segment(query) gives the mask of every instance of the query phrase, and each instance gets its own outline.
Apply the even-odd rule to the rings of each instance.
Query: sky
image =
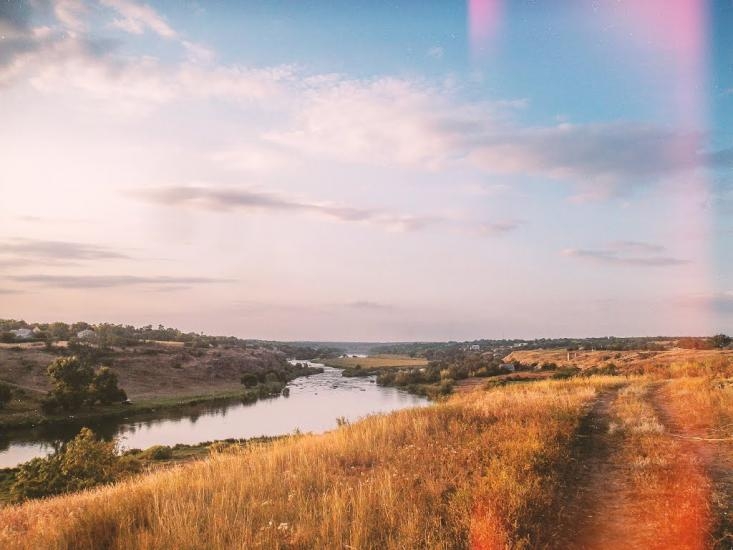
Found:
[[[531,0],[406,1],[350,0],[159,0],[0,0],[0,317],[48,323],[54,320],[167,325],[190,331],[263,339],[384,341],[627,335],[706,335],[733,328],[733,0],[613,0],[542,2]]]

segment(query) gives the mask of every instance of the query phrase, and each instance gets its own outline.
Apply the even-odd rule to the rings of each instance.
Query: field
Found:
[[[428,407],[372,417],[322,435],[291,436],[245,449],[234,445],[203,460],[163,469],[91,491],[0,509],[0,547],[12,549],[49,548],[243,548],[462,548],[485,549],[516,548],[730,548],[733,541],[733,362],[727,354],[698,353],[698,363],[685,353],[667,367],[667,376],[658,376],[657,366],[646,376],[580,376],[564,380],[534,380],[486,389],[479,386]]]
[[[683,368],[685,364],[696,365],[722,361],[727,362],[733,360],[733,350],[704,350],[676,349],[661,351],[598,351],[586,350],[569,352],[565,350],[549,349],[515,351],[508,355],[504,360],[508,362],[518,361],[526,365],[542,365],[546,363],[553,363],[560,367],[577,367],[581,369],[607,366],[613,364],[622,371],[635,372],[649,371],[658,368],[668,371],[670,367]]]
[[[404,355],[382,354],[364,357],[348,357],[330,358],[321,360],[325,365],[338,368],[354,368],[358,366],[365,370],[381,368],[408,367],[412,368],[423,367],[427,365],[427,360],[419,357],[414,358]]]
[[[730,521],[733,499],[733,384],[729,378],[685,377],[660,380],[655,378],[593,376],[563,380],[544,380],[464,393],[427,408],[374,417],[321,436],[294,436],[253,448],[215,454],[212,458],[140,477],[106,488],[0,510],[0,545],[7,548],[387,548],[728,548],[733,539]]]

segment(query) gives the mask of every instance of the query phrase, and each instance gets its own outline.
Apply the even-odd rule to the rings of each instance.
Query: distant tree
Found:
[[[107,367],[101,367],[95,374],[93,379],[89,387],[90,401],[105,404],[117,403],[127,400],[126,392],[120,388],[117,375]]]
[[[108,404],[123,401],[127,399],[126,393],[119,386],[117,375],[107,367],[102,367],[95,372],[88,363],[75,356],[57,358],[48,368],[48,374],[54,387],[42,404],[44,412],[51,413],[60,407],[65,411],[76,411],[84,404],[93,405],[97,403]]]
[[[12,396],[12,388],[8,385],[0,382],[0,409],[4,408],[5,405],[11,400]]]
[[[15,342],[15,335],[12,333],[8,331],[3,331],[5,332],[0,333],[0,342],[5,343],[11,343]]]
[[[53,400],[47,403],[51,408],[54,403],[65,410],[78,410],[88,397],[88,389],[94,377],[94,373],[91,367],[75,356],[58,358],[50,364],[47,370],[49,376],[54,387],[49,397]]]
[[[241,378],[241,382],[244,386],[248,388],[252,388],[256,386],[259,382],[259,378],[256,373],[250,372],[246,372],[248,373],[243,374]]]
[[[731,344],[733,340],[728,336],[724,334],[717,334],[711,338],[711,343],[714,348],[722,348],[726,347]]]
[[[52,338],[58,340],[68,340],[70,336],[70,327],[66,323],[60,322],[54,322],[49,326],[48,331]]]

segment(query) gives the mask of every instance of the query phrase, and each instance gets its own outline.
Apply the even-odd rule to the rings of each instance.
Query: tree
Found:
[[[717,334],[711,338],[711,343],[714,348],[724,348],[728,346],[733,340],[728,336],[724,334]]]
[[[70,411],[78,410],[83,404],[93,405],[97,403],[106,404],[125,401],[127,396],[124,390],[119,387],[118,376],[107,367],[102,367],[95,372],[88,363],[75,356],[57,358],[48,368],[48,373],[54,387],[42,404],[44,412],[51,413],[60,407],[65,410]]]
[[[252,388],[258,385],[259,381],[257,374],[250,372],[246,372],[248,373],[243,374],[241,378],[241,383],[247,388]]]
[[[12,395],[12,391],[11,387],[6,384],[0,383],[0,409],[4,408],[4,407],[11,399]]]
[[[118,376],[107,367],[101,367],[95,375],[89,387],[90,401],[95,402],[99,402],[103,404],[108,404],[126,401],[127,396],[125,391],[118,386]]]
[[[44,404],[45,410],[52,410],[55,406],[59,406],[65,410],[78,410],[88,397],[88,389],[94,377],[94,372],[88,364],[82,362],[75,356],[58,358],[49,365],[47,372],[54,386],[51,394]]]

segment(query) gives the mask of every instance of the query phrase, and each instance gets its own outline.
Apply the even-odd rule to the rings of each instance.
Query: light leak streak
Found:
[[[468,23],[471,52],[474,57],[482,55],[490,51],[497,34],[503,7],[503,0],[468,0]]]
[[[642,54],[639,58],[654,59],[653,66],[639,66],[636,71],[639,85],[653,91],[657,103],[669,115],[665,123],[686,133],[688,137],[681,137],[670,147],[669,156],[689,161],[690,166],[699,165],[699,153],[707,148],[703,136],[711,129],[708,113],[710,39],[709,2],[705,0],[628,0],[623,2],[609,1],[607,17],[613,17],[620,25],[618,40],[626,42]],[[673,236],[677,251],[693,261],[683,287],[676,290],[681,294],[697,293],[708,296],[714,292],[715,273],[713,231],[714,219],[700,205],[709,201],[710,181],[705,167],[698,166],[682,179],[666,185],[665,191],[671,191],[673,202],[668,233]],[[715,313],[707,304],[700,302],[699,306],[689,309],[689,324],[695,326],[702,335],[717,330]],[[627,62],[633,67],[634,59]]]

